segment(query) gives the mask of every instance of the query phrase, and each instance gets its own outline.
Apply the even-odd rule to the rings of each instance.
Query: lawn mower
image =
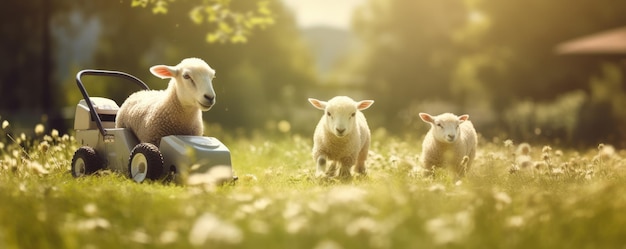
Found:
[[[148,143],[141,143],[129,128],[115,128],[115,120],[119,107],[115,101],[107,98],[99,97],[90,97],[85,88],[82,81],[83,76],[114,77],[120,78],[134,83],[142,89],[149,90],[148,86],[142,81],[136,77],[126,73],[116,71],[96,70],[87,69],[77,73],[76,80],[79,89],[83,97],[76,106],[74,125],[76,133],[76,139],[81,146],[74,154],[71,165],[71,174],[75,177],[80,177],[98,172],[106,169],[126,175],[131,179],[137,182],[142,182],[147,179],[156,180],[173,181],[184,185],[184,177],[194,173],[204,173],[216,166],[227,166],[232,170],[230,151],[221,141],[213,137],[178,135],[171,135],[163,137],[158,146]],[[234,175],[233,180],[238,179]]]

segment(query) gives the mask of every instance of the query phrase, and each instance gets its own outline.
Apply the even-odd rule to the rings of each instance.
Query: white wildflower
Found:
[[[150,237],[145,231],[141,230],[136,230],[132,232],[131,235],[130,239],[135,242],[137,243],[146,244],[150,243],[151,239]]]
[[[89,203],[83,207],[83,211],[86,212],[84,213],[90,216],[94,216],[98,211],[98,208],[95,203]]]
[[[104,230],[109,229],[111,225],[109,221],[103,218],[92,218],[88,219],[82,220],[76,223],[75,226],[76,230],[80,231],[91,230],[96,230],[96,229],[100,230]]]
[[[218,217],[210,213],[205,213],[197,219],[191,229],[189,236],[189,242],[195,246],[202,246],[207,240],[217,242],[233,245],[241,243],[243,239],[243,233],[236,225],[223,221]]]
[[[348,205],[357,203],[362,202],[365,197],[368,193],[366,191],[360,188],[352,186],[340,186],[334,188],[329,191],[328,196],[328,203],[332,205],[339,205],[343,204]]]
[[[338,243],[332,240],[326,239],[321,241],[315,245],[314,249],[342,249],[343,247]]]
[[[502,210],[504,207],[509,205],[512,201],[511,197],[507,194],[503,192],[496,192],[498,193],[494,193],[493,198],[494,198],[496,202],[495,206],[496,210]]]
[[[375,220],[369,217],[361,217],[348,224],[346,227],[346,234],[349,236],[356,236],[360,234],[369,235],[376,233],[378,229],[379,225]]]
[[[178,233],[174,231],[170,230],[166,230],[161,233],[159,237],[159,242],[162,244],[170,244],[176,242],[178,238]]]
[[[34,129],[36,135],[38,136],[43,134],[45,130],[45,128],[43,124],[37,124]]]
[[[51,136],[54,138],[58,138],[59,134],[59,131],[55,129],[54,128],[51,132]]]
[[[425,230],[432,235],[435,243],[440,245],[459,242],[470,234],[473,228],[473,222],[471,212],[467,211],[462,211],[453,215],[449,215],[432,219],[426,222]]]
[[[509,217],[506,222],[507,226],[512,227],[520,227],[524,225],[524,218],[521,216],[511,216],[513,217]]]

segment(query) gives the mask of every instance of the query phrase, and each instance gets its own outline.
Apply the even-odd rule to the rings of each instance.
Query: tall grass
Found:
[[[0,248],[621,248],[625,246],[626,179],[624,153],[594,148],[582,151],[533,145],[531,166],[521,167],[515,156],[516,143],[481,140],[477,160],[463,181],[456,181],[447,170],[437,171],[431,178],[412,171],[417,164],[421,141],[419,135],[391,136],[381,129],[374,132],[368,166],[369,174],[367,178],[344,181],[320,181],[314,178],[314,162],[310,155],[312,138],[292,134],[253,135],[246,138],[219,137],[230,148],[235,172],[239,179],[236,184],[217,187],[197,186],[179,186],[157,182],[138,184],[117,173],[105,171],[93,176],[74,179],[69,172],[70,161],[77,144],[71,136],[53,131],[45,135],[41,127],[33,137],[11,134],[11,127],[7,124],[0,139]]]

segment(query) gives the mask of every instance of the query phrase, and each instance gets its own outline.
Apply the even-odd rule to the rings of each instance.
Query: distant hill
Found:
[[[346,56],[347,52],[359,45],[352,31],[325,26],[317,26],[303,29],[301,32],[305,41],[311,49],[316,61],[317,70],[324,77],[331,73],[334,66],[338,59],[340,59]]]

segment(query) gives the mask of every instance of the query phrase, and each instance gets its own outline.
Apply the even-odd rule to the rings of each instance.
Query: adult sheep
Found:
[[[215,103],[215,93],[211,82],[215,76],[215,70],[202,60],[197,58],[188,58],[183,60],[176,66],[157,65],[150,68],[151,73],[163,79],[170,78],[169,86],[164,90],[147,90],[136,92],[129,96],[119,109],[116,120],[116,127],[130,129],[142,143],[150,143],[158,146],[161,138],[170,135],[201,135],[203,131],[202,111],[208,111]]]
[[[430,171],[436,167],[442,167],[451,166],[459,178],[462,177],[469,169],[475,157],[477,144],[477,135],[468,115],[457,116],[450,113],[446,113],[436,116],[432,116],[426,113],[420,113],[419,116],[424,122],[429,123],[431,127],[424,139],[422,146],[422,153],[420,159],[422,166]]]
[[[314,134],[314,143],[312,151],[312,155],[317,164],[316,177],[321,177],[325,174],[329,177],[338,176],[343,178],[349,177],[352,166],[354,166],[354,172],[362,175],[366,175],[365,161],[367,157],[370,143],[370,131],[365,117],[361,111],[370,107],[375,102],[372,100],[365,100],[357,102],[350,98],[345,96],[337,96],[328,101],[322,101],[312,98],[307,99],[315,108],[325,111],[316,127]],[[326,169],[326,165],[327,161],[331,161],[328,169]],[[338,174],[337,172],[337,164],[340,164]]]

